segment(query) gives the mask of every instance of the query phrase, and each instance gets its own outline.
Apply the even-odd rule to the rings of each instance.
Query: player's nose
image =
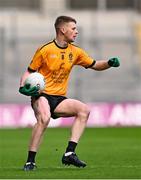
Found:
[[[78,30],[76,30],[76,34],[78,34]]]

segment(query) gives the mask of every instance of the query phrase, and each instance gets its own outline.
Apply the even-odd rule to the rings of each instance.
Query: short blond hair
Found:
[[[75,19],[69,16],[61,16],[57,17],[57,18],[54,25],[55,27],[56,32],[58,32],[59,29],[62,24],[72,22],[77,23]]]

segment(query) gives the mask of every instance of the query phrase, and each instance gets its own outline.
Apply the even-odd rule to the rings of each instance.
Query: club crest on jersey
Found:
[[[73,58],[73,54],[71,53],[69,53],[69,62],[72,63]]]

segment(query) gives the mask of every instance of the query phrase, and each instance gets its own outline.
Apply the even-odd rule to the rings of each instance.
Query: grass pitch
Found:
[[[36,158],[36,163],[38,167],[37,171],[27,172],[21,171],[27,157],[27,150],[29,138],[31,133],[31,129],[0,129],[0,178],[3,179],[126,179],[137,179],[141,178],[141,127],[136,128],[87,128],[76,150],[76,152],[79,158],[87,162],[87,168],[78,168],[71,166],[65,166],[61,164],[61,158],[67,145],[70,129],[66,128],[50,128],[46,131],[43,142],[40,147],[39,151]]]

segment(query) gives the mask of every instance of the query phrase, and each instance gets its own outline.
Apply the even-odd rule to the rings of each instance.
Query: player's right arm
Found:
[[[29,96],[35,96],[39,95],[38,91],[39,91],[38,87],[34,86],[36,87],[30,87],[30,84],[24,84],[24,83],[26,79],[30,74],[30,73],[35,72],[36,72],[41,65],[42,63],[42,58],[43,60],[41,53],[40,54],[40,49],[38,49],[35,54],[28,68],[22,76],[20,81],[20,85],[19,92],[24,95]]]
[[[31,72],[28,70],[22,75],[20,82],[20,85],[19,92],[24,95],[29,96],[35,96],[39,95],[38,90],[39,92],[39,88],[35,86],[36,87],[30,87],[30,84],[24,84],[24,82]]]
[[[26,79],[29,75],[31,72],[30,73],[27,69],[24,74],[22,76],[20,80],[20,87],[24,86],[24,83]]]

